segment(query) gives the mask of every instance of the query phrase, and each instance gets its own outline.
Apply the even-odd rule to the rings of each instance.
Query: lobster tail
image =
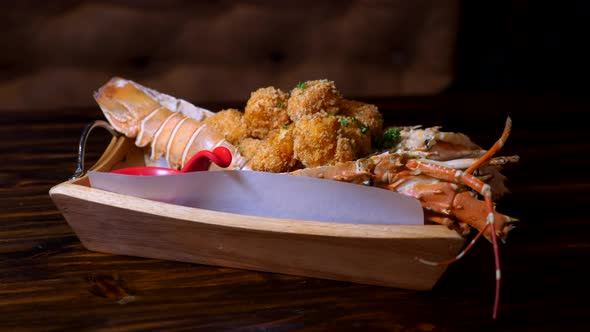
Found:
[[[232,164],[230,168],[244,168],[246,161],[240,154],[237,148],[225,140],[223,136],[202,121],[215,113],[197,107],[183,100],[172,97],[142,86],[132,81],[114,77],[94,93],[94,97],[108,121],[115,130],[130,138],[136,138],[135,145],[139,147],[149,146],[151,150],[148,154],[150,160],[155,161],[164,157],[171,168],[179,169],[196,153],[201,150],[208,150],[220,146],[228,148],[232,154]]]
[[[115,77],[94,93],[94,97],[105,116],[114,129],[122,133],[128,137],[135,137],[139,134],[141,122],[145,118],[161,105],[155,100],[149,97],[134,84],[129,81]]]

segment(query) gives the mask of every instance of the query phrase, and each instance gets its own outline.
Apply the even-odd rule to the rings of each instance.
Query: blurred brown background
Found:
[[[3,50],[0,54],[0,109],[52,109],[64,107],[85,107],[95,105],[91,93],[113,76],[121,76],[195,103],[225,101],[245,101],[255,88],[272,85],[287,90],[304,80],[327,78],[334,81],[345,96],[363,98],[487,91],[532,92],[571,92],[581,88],[572,78],[578,76],[585,56],[577,50],[580,25],[585,23],[583,5],[547,3],[528,1],[497,1],[491,2],[448,0],[315,1],[311,0],[285,1],[154,1],[125,0],[124,1],[22,1],[0,4],[2,28],[0,34]]]
[[[588,301],[590,273],[581,268],[590,255],[588,205],[590,194],[588,125],[582,119],[590,107],[587,96],[589,8],[588,1],[478,0],[388,0],[206,1],[156,0],[54,1],[16,0],[0,2],[0,199],[0,330],[37,331],[172,330],[292,331],[307,327],[315,331],[543,331],[588,331]],[[519,155],[521,160],[502,169],[511,192],[498,201],[498,210],[521,220],[501,246],[502,280],[499,321],[491,321],[495,272],[491,246],[483,239],[461,261],[451,265],[432,292],[419,292],[254,272],[88,252],[47,195],[51,187],[68,179],[76,170],[80,137],[86,124],[103,117],[91,94],[115,74],[213,109],[227,105],[244,105],[252,90],[269,84],[288,90],[304,79],[331,78],[347,98],[363,98],[380,106],[386,125],[443,126],[445,131],[462,131],[483,147],[491,147],[498,138],[508,115],[513,121],[513,130],[500,155]],[[107,130],[96,130],[86,144],[85,163],[88,168],[102,156],[112,137]],[[118,304],[120,285],[128,285],[138,301],[126,305]],[[109,295],[102,295],[92,291],[102,279]]]

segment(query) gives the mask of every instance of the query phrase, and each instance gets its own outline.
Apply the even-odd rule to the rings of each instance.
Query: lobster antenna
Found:
[[[494,154],[502,148],[506,141],[510,133],[512,125],[512,121],[510,117],[507,117],[504,130],[501,136],[489,150],[471,166],[464,172],[467,174],[473,174],[473,172],[491,159]]]
[[[495,278],[496,282],[495,293],[495,297],[492,316],[494,320],[498,317],[497,316],[499,305],[501,282],[501,270],[497,236],[495,226],[495,220],[494,209],[491,194],[491,187],[487,184],[482,188],[481,193],[484,197],[488,211],[487,222],[491,227],[491,235],[495,265]],[[467,174],[472,174],[472,172],[486,162],[498,151],[503,147],[510,133],[512,125],[512,121],[510,117],[507,117],[504,130],[501,136],[491,148],[477,161],[464,172]]]
[[[453,258],[445,261],[439,261],[439,262],[423,259],[424,258],[415,257],[415,259],[424,264],[434,266],[449,265],[457,261],[463,257],[473,246],[477,241],[485,232],[488,228],[490,224],[486,224],[471,241],[460,253]]]
[[[482,182],[471,174],[482,165],[490,160],[495,153],[503,146],[510,133],[512,121],[508,116],[504,130],[501,136],[492,147],[486,153],[464,172],[457,173],[457,181],[462,182],[483,196],[486,204],[487,216],[486,224],[466,248],[462,251],[454,258],[450,260],[441,262],[434,262],[418,258],[419,261],[425,264],[437,266],[450,264],[460,259],[475,243],[486,231],[490,227],[491,242],[492,242],[495,266],[495,278],[496,282],[495,293],[495,297],[492,317],[496,320],[499,306],[501,279],[501,270],[498,245],[498,241],[495,226],[495,222],[494,207],[491,195],[491,186]]]

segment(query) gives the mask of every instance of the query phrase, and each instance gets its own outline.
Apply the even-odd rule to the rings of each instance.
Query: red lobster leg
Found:
[[[421,172],[431,176],[445,181],[462,183],[468,186],[483,196],[487,214],[486,221],[486,227],[481,228],[477,237],[478,239],[486,230],[490,225],[495,231],[489,232],[494,252],[494,258],[496,265],[496,298],[494,302],[494,310],[492,315],[495,320],[498,313],[498,306],[500,295],[500,256],[498,252],[498,242],[496,238],[496,230],[494,207],[492,200],[492,193],[490,185],[484,183],[472,175],[467,173],[443,166],[433,164],[428,162],[412,159],[407,162],[406,167],[411,170]],[[471,248],[472,243],[459,254],[456,259],[460,258]],[[451,262],[440,262],[433,265],[447,264]],[[425,263],[429,263],[428,261],[420,260]]]
[[[496,217],[493,206],[491,189],[490,185],[484,183],[472,175],[473,171],[489,161],[492,157],[504,144],[511,130],[511,119],[508,118],[501,138],[495,143],[489,151],[484,154],[481,158],[465,171],[456,170],[443,166],[437,165],[423,161],[409,160],[406,165],[408,169],[421,172],[437,178],[451,182],[463,183],[482,195],[484,198],[487,215],[486,220],[486,226],[482,228],[478,234],[473,240],[455,259],[448,262],[429,262],[425,260],[420,260],[425,263],[431,263],[435,265],[446,264],[461,258],[472,246],[475,242],[485,231],[490,226],[493,231],[489,231],[493,248],[496,271],[496,281],[495,298],[493,310],[493,319],[496,319],[499,305],[501,278],[501,271],[497,237],[497,230],[495,222]]]
[[[512,121],[509,116],[506,121],[504,130],[501,136],[489,150],[470,167],[464,173],[471,174],[477,169],[490,160],[496,152],[497,152],[502,148],[506,141],[511,131]]]
[[[457,185],[449,182],[431,182],[429,183],[418,183],[412,186],[405,188],[401,186],[396,189],[407,196],[414,197],[419,200],[426,211],[430,211],[435,213],[427,214],[428,219],[435,222],[443,224],[455,229],[459,226],[459,232],[467,236],[469,228],[464,226],[466,224],[480,231],[486,228],[486,223],[488,212],[485,202],[480,200],[473,196],[468,192],[463,192],[457,193]],[[495,211],[494,212],[495,220],[500,221],[496,225],[496,232],[500,238],[504,238],[507,232],[511,230],[512,226],[507,226],[505,222],[513,219]],[[453,225],[444,218],[450,217],[457,221],[459,225]],[[491,237],[489,227],[484,234],[491,243]],[[412,180],[412,177],[408,177],[407,180]],[[437,214],[441,218],[436,218]]]
[[[467,224],[462,222],[458,222],[448,217],[428,211],[425,211],[424,216],[425,220],[440,224],[448,227],[448,228],[456,231],[463,236],[467,236],[471,231],[471,227]]]
[[[486,231],[489,225],[496,231],[495,215],[491,195],[491,187],[470,174],[444,166],[434,164],[424,161],[420,161],[412,159],[407,162],[406,167],[411,170],[418,171],[439,179],[451,182],[463,183],[479,193],[483,196],[487,214],[486,221],[486,226],[480,229],[477,239]],[[497,233],[494,231],[490,231],[490,236],[493,247],[496,267],[496,297],[493,312],[493,318],[495,319],[497,315],[499,296],[501,274],[497,241]],[[472,244],[470,244],[456,257],[459,259],[470,249]],[[441,262],[437,263],[420,260],[425,263],[433,263],[434,265],[447,264],[451,262]]]
[[[482,201],[474,197],[468,192],[463,192],[456,195],[454,199],[452,211],[456,219],[470,225],[480,231],[487,228],[483,235],[492,243],[491,234],[491,229],[487,225],[488,209],[485,201]],[[495,221],[494,226],[496,233],[500,239],[504,240],[508,232],[514,227],[505,223],[515,220],[494,210],[493,212]]]

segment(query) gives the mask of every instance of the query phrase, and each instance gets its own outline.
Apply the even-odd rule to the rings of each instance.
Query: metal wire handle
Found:
[[[118,137],[122,135],[115,131],[113,127],[107,122],[102,120],[96,120],[86,125],[83,131],[79,142],[78,151],[77,167],[74,173],[70,178],[70,180],[76,179],[81,177],[85,174],[84,168],[85,150],[86,142],[90,133],[93,129],[97,127],[101,127],[105,129],[111,133],[114,137]]]

